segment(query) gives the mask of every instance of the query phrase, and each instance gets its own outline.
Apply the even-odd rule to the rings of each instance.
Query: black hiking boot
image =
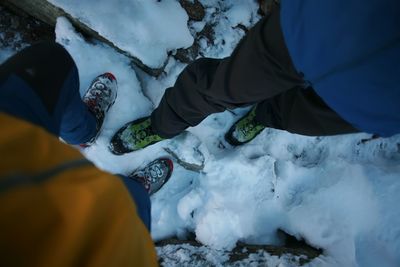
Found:
[[[256,113],[255,112],[257,106],[254,106],[247,114],[236,122],[228,131],[225,136],[226,141],[233,146],[237,146],[242,145],[249,142],[255,138],[260,132],[266,128],[265,126],[255,120]]]
[[[163,140],[165,139],[153,132],[151,125],[151,121],[150,117],[146,117],[128,123],[118,130],[113,136],[109,146],[110,150],[113,154],[120,155],[142,149],[148,146]]]

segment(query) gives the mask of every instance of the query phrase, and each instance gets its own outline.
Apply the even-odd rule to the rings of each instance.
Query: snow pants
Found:
[[[333,135],[357,132],[359,131],[343,119],[322,100],[296,70],[286,47],[281,29],[279,6],[269,16],[262,19],[248,32],[238,45],[230,57],[219,59],[203,58],[195,61],[186,67],[184,71],[180,74],[174,86],[166,90],[159,105],[153,112],[151,116],[153,130],[164,138],[170,138],[180,133],[188,127],[197,125],[210,114],[245,106],[257,104],[256,111],[256,119],[265,126],[304,135],[315,136]]]
[[[60,137],[70,144],[81,144],[91,139],[96,133],[96,119],[81,99],[79,91],[79,79],[77,67],[68,52],[61,46],[55,43],[45,42],[23,50],[0,66],[0,111],[4,112],[42,127],[52,134]],[[135,201],[139,215],[150,231],[150,201],[148,193],[141,184],[127,177],[120,175],[125,185]]]

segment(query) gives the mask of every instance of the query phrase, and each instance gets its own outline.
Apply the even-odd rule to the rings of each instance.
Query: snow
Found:
[[[187,26],[188,17],[186,13],[176,0],[165,0],[161,1],[151,0],[118,0],[114,1],[100,0],[50,0],[48,1],[61,8],[82,22],[94,29],[101,35],[123,50],[138,58],[146,65],[153,68],[157,68],[162,67],[167,58],[167,52],[180,48],[192,46],[193,39]]]
[[[190,171],[175,162],[174,172],[168,183],[152,197],[152,235],[155,241],[176,235],[181,239],[193,232],[198,241],[208,246],[210,264],[221,265],[228,259],[221,251],[231,250],[238,241],[254,244],[283,244],[275,230],[281,229],[324,251],[322,255],[311,262],[307,266],[400,266],[400,193],[400,135],[361,142],[371,136],[364,133],[329,137],[305,137],[271,129],[264,130],[255,140],[241,147],[231,147],[224,140],[224,135],[234,121],[247,112],[246,108],[212,115],[196,127],[173,139],[160,142],[143,150],[121,156],[112,155],[107,147],[112,135],[127,122],[150,114],[160,100],[165,89],[173,84],[177,76],[185,65],[170,57],[164,73],[158,78],[151,77],[137,69],[132,69],[129,59],[102,43],[85,41],[65,18],[59,18],[56,27],[57,40],[70,52],[77,64],[80,76],[82,95],[95,76],[108,71],[114,73],[118,80],[118,98],[107,115],[100,135],[95,145],[83,151],[86,156],[102,169],[115,173],[127,174],[158,157],[171,155],[165,149],[172,151],[185,161],[204,168],[200,171]],[[92,18],[90,14],[101,14],[100,18],[111,17],[99,8],[109,9],[110,13],[121,12],[121,21],[115,14],[107,23],[120,29],[138,25],[152,20],[153,12],[169,14],[167,18],[158,16],[151,27],[159,29],[172,22],[175,26],[174,36],[180,44],[159,46],[159,42],[164,42],[162,31],[155,31],[153,36],[142,32],[143,42],[136,42],[136,37],[116,38],[135,50],[149,52],[155,58],[147,58],[155,66],[165,60],[167,50],[187,45],[182,39],[188,40],[187,18],[175,1],[114,1],[112,5],[103,3],[89,6],[86,2],[51,0],[65,8],[81,12],[74,15],[90,23],[96,30],[106,32],[107,27]],[[256,4],[250,0],[233,1],[201,0],[206,8],[206,17],[202,23],[189,23],[191,33],[202,31],[205,22],[213,24],[216,37],[212,43],[205,39],[200,42],[202,55],[210,57],[226,57],[245,34],[237,25],[252,25],[257,21]],[[158,252],[188,265],[194,250],[182,247],[177,253],[163,249]],[[273,266],[294,266],[290,262],[265,254],[257,255]],[[134,6],[142,11],[130,21],[126,20]],[[235,266],[249,266],[248,261]],[[161,50],[162,56],[156,55]]]

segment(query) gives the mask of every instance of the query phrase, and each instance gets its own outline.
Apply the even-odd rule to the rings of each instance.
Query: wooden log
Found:
[[[78,19],[73,17],[62,9],[50,3],[46,0],[1,0],[1,4],[13,10],[18,13],[25,13],[55,28],[57,17],[63,16],[69,19],[74,26],[76,28],[86,36],[100,41],[114,48],[115,50],[131,59],[132,64],[134,64],[147,73],[153,76],[157,76],[162,73],[167,62],[160,68],[151,68],[145,65],[141,60],[127,52],[121,49],[111,41],[102,36],[96,31],[91,28],[82,22]]]

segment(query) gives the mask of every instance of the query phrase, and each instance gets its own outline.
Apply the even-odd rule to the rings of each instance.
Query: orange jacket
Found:
[[[110,174],[99,170],[83,158],[80,153],[38,127],[0,112],[0,115],[0,230],[0,266],[49,266],[53,267],[72,266],[105,266],[109,267],[120,266],[157,266],[157,259],[154,246],[149,233],[137,214],[135,205],[128,192],[120,179]]]

